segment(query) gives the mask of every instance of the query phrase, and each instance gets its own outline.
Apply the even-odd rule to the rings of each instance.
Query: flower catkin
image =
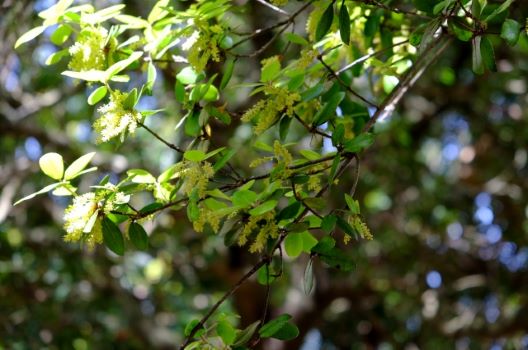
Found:
[[[103,27],[86,27],[80,32],[76,42],[69,49],[71,59],[68,66],[71,70],[77,71],[100,70],[104,70],[106,66],[106,57],[104,49],[106,40],[108,33]]]
[[[139,112],[133,109],[126,109],[124,106],[124,102],[129,95],[117,90],[112,92],[109,103],[102,106],[97,110],[101,114],[100,118],[95,121],[94,128],[99,134],[98,142],[105,142],[127,131],[133,134],[137,127],[137,122],[141,116]]]
[[[66,234],[63,239],[68,242],[72,242],[82,240],[86,242],[91,247],[98,243],[102,243],[102,232],[100,219],[97,219],[95,223],[89,232],[84,232],[87,225],[90,219],[96,212],[98,208],[98,202],[95,193],[91,192],[75,197],[72,204],[66,208],[64,215],[64,227]]]

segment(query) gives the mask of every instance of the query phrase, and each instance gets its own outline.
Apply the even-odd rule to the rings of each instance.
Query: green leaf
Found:
[[[329,233],[333,231],[335,227],[337,219],[335,215],[334,215],[331,214],[324,217],[323,218],[321,224],[321,229],[327,233]]]
[[[368,147],[373,144],[374,140],[374,136],[370,133],[364,133],[359,135],[353,139],[345,143],[344,148],[347,152],[355,153],[360,151]]]
[[[333,21],[334,14],[333,1],[326,9],[320,19],[316,28],[315,39],[316,41],[320,41],[328,32],[329,31]]]
[[[251,324],[243,330],[237,333],[237,336],[233,344],[231,344],[235,347],[238,347],[243,345],[247,343],[252,338],[256,331],[261,321],[257,321]]]
[[[521,25],[516,21],[511,19],[506,19],[504,23],[502,25],[501,34],[501,38],[502,38],[511,46],[515,46],[518,41],[520,34],[521,29]]]
[[[482,59],[484,63],[484,66],[489,70],[493,72],[497,71],[493,46],[488,38],[484,36],[483,38],[482,36],[481,47],[481,51]]]
[[[485,23],[489,21],[501,13],[507,10],[513,2],[515,0],[506,0],[490,14],[484,19]],[[473,2],[477,2],[478,1],[474,0]]]
[[[224,74],[223,74],[221,82],[219,86],[220,90],[222,90],[226,87],[230,80],[232,76],[233,70],[234,70],[235,60],[231,59],[230,59],[226,61],[224,69]]]
[[[340,9],[339,18],[339,27],[341,39],[342,40],[344,44],[349,45],[350,41],[350,27],[351,23],[350,20],[350,16],[347,7],[343,1]]]
[[[305,294],[307,295],[311,294],[314,285],[313,264],[313,258],[311,258],[308,263],[305,269],[304,274],[303,282],[304,290]]]
[[[196,83],[198,75],[194,70],[192,67],[189,66],[184,68],[176,75],[177,82],[178,81],[182,84],[187,85]]]
[[[343,124],[337,124],[332,134],[332,143],[335,147],[341,144],[343,141],[345,133],[345,128]]]
[[[208,84],[204,94],[203,93],[202,99],[207,102],[211,102],[215,101],[219,99],[219,93],[217,88],[213,85]]]
[[[328,101],[323,106],[314,116],[314,126],[318,126],[326,122],[336,115],[336,110],[339,105],[345,96],[345,92],[340,91],[332,95]]]
[[[45,62],[46,65],[52,65],[57,63],[64,57],[69,56],[69,52],[68,49],[64,49],[53,53],[49,56],[48,57]]]
[[[265,202],[254,208],[249,211],[250,216],[256,216],[263,215],[263,214],[272,210],[275,208],[278,202],[277,200],[269,200]]]
[[[312,150],[308,149],[303,149],[298,152],[306,158],[306,159],[311,161],[319,159],[321,156],[320,154]]]
[[[226,346],[227,345],[232,345],[236,338],[236,330],[229,322],[225,320],[222,320],[218,322],[216,329],[216,330],[218,334]]]
[[[196,201],[192,201],[190,200],[187,206],[187,216],[189,220],[189,221],[193,222],[199,219],[200,213],[200,211],[198,205]]]
[[[206,158],[206,154],[203,151],[199,150],[189,150],[184,153],[184,158],[190,161],[199,162],[205,159]]]
[[[470,40],[473,36],[472,32],[464,28],[457,18],[454,18],[448,22],[448,26],[449,28],[455,35],[459,40],[466,42]]]
[[[301,238],[303,242],[303,251],[307,253],[310,253],[312,248],[318,243],[317,239],[311,234],[307,231],[302,231],[304,232],[300,232]]]
[[[64,168],[63,159],[61,155],[57,153],[52,152],[43,155],[39,160],[39,165],[43,173],[55,180],[59,180],[63,178]]]
[[[147,82],[145,86],[146,93],[150,95],[151,93],[152,95],[152,89],[155,83],[157,76],[157,72],[155,67],[152,61],[149,61],[148,65],[147,74]]]
[[[174,88],[175,97],[178,102],[183,103],[185,100],[185,88],[183,84],[178,80],[176,80]]]
[[[138,249],[142,250],[146,250],[148,247],[148,236],[146,232],[143,227],[139,224],[135,222],[132,222],[129,227],[128,235],[133,245]]]
[[[299,35],[294,33],[290,33],[290,32],[285,34],[285,39],[293,43],[298,44],[304,46],[309,44],[309,43],[306,39]]]
[[[334,248],[329,251],[325,253],[320,255],[320,259],[325,263],[330,266],[345,271],[351,271],[354,267],[354,263],[352,259],[343,252],[336,248]]]
[[[373,14],[368,17],[364,27],[364,35],[369,38],[372,38],[378,32],[381,18],[379,14]]]
[[[232,195],[232,202],[234,206],[241,206],[239,207],[244,208],[248,207],[254,203],[257,199],[257,195],[255,192],[248,190],[239,190]]]
[[[40,26],[33,28],[27,32],[22,35],[16,42],[14,47],[15,49],[19,47],[21,45],[33,39],[39,35],[44,32],[47,27],[48,26]]]
[[[201,130],[200,119],[200,110],[196,109],[190,111],[185,120],[185,126],[184,124],[185,133],[190,136],[195,137],[196,137],[200,134]]]
[[[84,234],[85,233],[90,233],[92,230],[96,222],[99,215],[99,210],[96,210],[91,216],[83,229]]]
[[[360,210],[359,203],[358,201],[353,199],[349,194],[345,193],[345,200],[352,214],[360,214]]]
[[[91,69],[93,70],[81,71],[83,72],[69,71],[65,71],[60,74],[67,76],[71,78],[93,82],[100,82],[105,83],[107,80],[107,75],[105,71],[97,70]]]
[[[484,65],[481,53],[481,36],[477,36],[472,39],[472,69],[474,73],[479,74],[483,74],[484,72]]]
[[[281,141],[284,142],[286,139],[289,132],[291,123],[293,118],[290,117],[286,115],[284,115],[281,119],[279,125],[279,136]]]
[[[266,82],[271,81],[278,77],[278,76],[280,72],[281,68],[280,62],[277,56],[275,56],[270,58],[265,61],[266,63],[263,65],[261,73],[261,82]]]
[[[337,173],[339,165],[341,161],[341,157],[338,153],[335,158],[333,160],[330,172],[328,181],[329,185],[333,184],[333,182]]]
[[[135,183],[146,184],[156,183],[156,178],[147,171],[143,169],[131,169],[127,171],[127,175],[129,176],[131,181]]]
[[[291,340],[295,338],[299,335],[299,330],[296,325],[293,324],[288,322],[288,323],[284,324],[282,328],[281,328],[271,337],[281,340],[286,341]]]
[[[54,183],[47,186],[46,186],[40,190],[25,197],[19,200],[13,204],[15,206],[22,202],[33,198],[40,194],[46,193],[64,184],[63,182],[58,182],[60,183]]]
[[[103,240],[106,246],[112,251],[118,255],[124,255],[124,240],[122,235],[117,225],[107,217],[104,217],[102,221]]]
[[[337,226],[346,234],[350,235],[350,236],[355,238],[358,239],[359,237],[357,234],[357,233],[348,222],[341,217],[339,216],[337,216]]]
[[[95,152],[91,152],[87,154],[80,157],[76,160],[65,170],[64,175],[64,179],[66,180],[70,180],[78,176],[86,167],[90,162],[96,153]]]
[[[314,253],[319,254],[325,254],[332,250],[335,246],[336,242],[335,241],[332,237],[328,236],[324,236],[312,249],[311,251]]]
[[[215,171],[216,172],[224,167],[227,163],[236,153],[236,151],[232,149],[230,149],[225,152],[221,158],[217,160],[218,161],[214,164],[213,168]]]
[[[107,92],[108,91],[106,86],[100,86],[100,87],[94,90],[89,96],[87,100],[88,104],[90,105],[94,105],[100,101],[100,100],[106,96]]]
[[[316,85],[308,89],[301,94],[301,100],[304,102],[311,100],[316,98],[322,94],[324,90],[324,88],[323,84],[316,84]]]
[[[297,232],[298,233],[289,233],[286,237],[284,241],[284,245],[286,252],[287,253],[289,257],[294,258],[298,257],[303,250],[303,242],[301,233]]]
[[[107,81],[115,75],[120,72],[126,68],[131,64],[136,61],[143,56],[143,52],[139,51],[135,51],[127,58],[123,60],[116,62],[105,71],[105,81]]]
[[[64,44],[72,32],[72,29],[67,25],[62,24],[58,26],[56,30],[51,34],[50,38],[51,42],[58,46],[60,46]]]
[[[301,203],[297,201],[293,203],[282,209],[276,217],[277,221],[286,220],[292,219],[292,218],[296,217],[299,212],[301,208]]]
[[[287,314],[283,314],[268,322],[261,327],[259,331],[259,335],[263,338],[267,338],[271,337],[281,329],[292,317],[291,315]]]

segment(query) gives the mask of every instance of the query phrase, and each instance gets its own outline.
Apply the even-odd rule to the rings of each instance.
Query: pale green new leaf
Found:
[[[65,180],[69,180],[74,178],[78,176],[86,167],[90,162],[94,156],[96,152],[91,152],[87,154],[80,157],[76,160],[65,170],[64,174],[64,178]]]
[[[64,184],[63,182],[57,182],[59,183],[54,183],[47,186],[38,191],[27,196],[21,199],[14,203],[15,206],[22,202],[33,198],[41,194],[46,193]]]
[[[43,155],[39,160],[39,165],[42,171],[48,176],[56,180],[62,179],[64,171],[63,157],[57,153],[52,152]]]
[[[22,35],[16,42],[14,47],[15,49],[19,47],[21,45],[33,39],[44,32],[47,27],[48,26],[40,26],[33,28]]]

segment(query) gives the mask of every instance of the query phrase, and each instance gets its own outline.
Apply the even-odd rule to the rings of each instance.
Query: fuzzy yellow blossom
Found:
[[[66,208],[64,215],[64,228],[66,232],[64,239],[65,241],[70,242],[82,240],[92,247],[97,243],[102,243],[102,232],[100,219],[97,219],[95,223],[89,232],[84,232],[87,225],[90,219],[96,212],[98,208],[98,200],[95,194],[91,192],[75,197],[72,204]]]
[[[137,127],[137,121],[141,118],[141,114],[136,109],[126,109],[123,104],[128,96],[129,95],[117,90],[112,92],[109,103],[102,106],[97,110],[101,115],[99,119],[96,120],[93,126],[94,128],[100,135],[97,142],[105,142],[125,132],[134,133]]]
[[[307,185],[307,189],[310,191],[317,191],[321,190],[321,182],[319,177],[314,175],[311,175],[309,178]]]
[[[194,32],[191,36],[188,43],[186,43],[185,47],[189,47],[188,61],[196,71],[200,72],[204,70],[208,62],[212,60],[216,62],[220,62],[220,51],[218,46],[223,30],[221,26],[217,25],[214,25],[209,28],[205,26],[198,32]],[[192,43],[192,45],[188,44]]]
[[[200,206],[200,214],[197,220],[193,221],[193,227],[196,232],[203,232],[206,224],[209,224],[213,232],[219,232],[221,220],[223,216],[218,211],[214,211],[209,209],[204,206]]]
[[[249,249],[250,253],[261,252],[265,247],[266,243],[269,238],[277,238],[278,236],[279,230],[274,218],[275,214],[274,210],[257,216],[251,216],[248,221],[244,226],[238,238],[238,244],[241,246],[246,245],[252,232],[258,230],[258,232],[254,240]]]
[[[106,66],[105,44],[108,33],[103,27],[86,27],[80,32],[74,45],[69,48],[71,59],[68,66],[71,70],[77,71],[98,70],[104,70]]]
[[[303,49],[301,52],[300,58],[297,62],[297,66],[302,69],[304,69],[308,67],[318,55],[318,52],[313,49],[309,48],[307,49]]]
[[[260,157],[262,158],[258,158],[252,161],[249,165],[250,168],[254,168],[258,167],[263,164],[271,161],[272,159],[273,161],[273,157]]]
[[[358,232],[361,237],[362,238],[368,240],[372,240],[373,236],[370,230],[366,224],[361,218],[359,215],[350,215],[348,219],[349,224]]]
[[[259,101],[242,116],[241,120],[245,122],[255,121],[256,123],[254,128],[255,134],[260,134],[269,128],[278,120],[282,113],[292,116],[294,112],[294,106],[296,102],[300,101],[300,94],[288,91],[286,88],[272,86],[270,85],[265,87],[263,91],[268,97],[267,99]]]
[[[185,161],[186,170],[182,174],[185,180],[182,190],[189,196],[196,187],[198,194],[199,198],[204,198],[207,188],[209,181],[214,175],[214,169],[209,162],[189,162]]]

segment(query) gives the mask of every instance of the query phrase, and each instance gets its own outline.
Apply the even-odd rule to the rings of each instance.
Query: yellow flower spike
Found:
[[[69,68],[74,71],[103,70],[106,68],[106,64],[105,43],[108,33],[103,27],[85,27],[80,33],[75,44],[69,48],[71,59],[68,65]]]
[[[141,114],[134,109],[130,110],[125,109],[124,102],[128,96],[128,94],[117,90],[112,93],[110,98],[110,102],[100,107],[98,111],[101,115],[101,117],[95,121],[93,127],[100,135],[97,142],[105,142],[127,131],[130,133],[134,133],[137,127],[137,121],[141,118]]]

